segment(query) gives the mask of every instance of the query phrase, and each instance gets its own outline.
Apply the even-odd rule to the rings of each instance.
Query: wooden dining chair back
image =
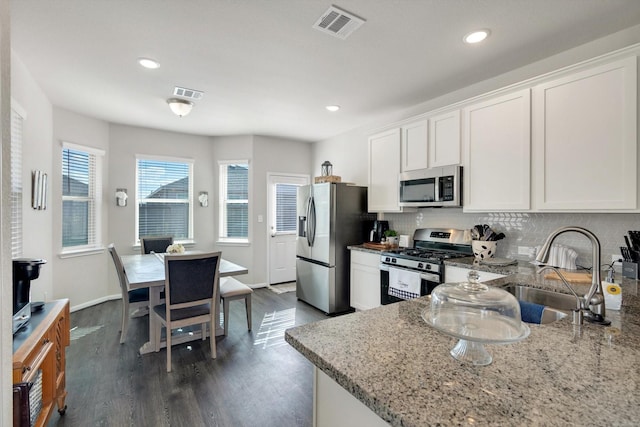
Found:
[[[211,357],[216,359],[215,325],[218,320],[215,315],[215,302],[219,295],[219,271],[221,256],[220,252],[209,253],[186,255],[165,255],[165,290],[166,300],[164,304],[153,307],[153,313],[158,319],[157,326],[155,332],[156,351],[160,351],[160,338],[162,326],[166,327],[167,372],[171,372],[171,349],[172,341],[171,330],[201,324],[202,337],[205,341],[207,334],[207,324],[209,324]]]
[[[124,343],[128,328],[129,320],[131,315],[130,310],[139,313],[144,310],[145,315],[148,311],[149,299],[149,289],[145,288],[130,290],[128,282],[122,261],[113,244],[109,244],[108,249],[111,255],[117,274],[120,286],[122,298],[122,315],[120,343]]]
[[[155,236],[153,237],[146,237],[140,238],[141,248],[142,254],[150,254],[151,252],[158,253],[165,253],[168,246],[172,245],[174,242],[173,236]]]

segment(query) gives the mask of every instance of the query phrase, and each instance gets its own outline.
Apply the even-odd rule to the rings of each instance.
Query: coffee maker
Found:
[[[23,326],[29,322],[31,315],[30,292],[30,281],[38,278],[41,265],[46,263],[46,260],[40,259],[19,258],[13,260],[13,335]]]
[[[370,232],[369,240],[372,242],[379,243],[385,236],[385,231],[389,230],[389,222],[385,220],[377,220],[373,222],[373,227]]]

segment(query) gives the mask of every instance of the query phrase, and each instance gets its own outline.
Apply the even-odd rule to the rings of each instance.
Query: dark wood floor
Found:
[[[294,292],[277,294],[267,289],[256,289],[253,298],[253,329],[247,332],[243,302],[231,302],[229,336],[217,338],[217,359],[211,360],[208,341],[199,341],[172,347],[172,373],[166,373],[166,350],[142,356],[138,355],[138,349],[148,338],[148,316],[131,319],[126,343],[119,345],[120,301],[111,301],[71,314],[71,344],[67,351],[67,413],[61,417],[55,411],[48,426],[312,426],[312,364],[284,341],[283,332],[285,328],[327,318],[321,312],[297,300]]]

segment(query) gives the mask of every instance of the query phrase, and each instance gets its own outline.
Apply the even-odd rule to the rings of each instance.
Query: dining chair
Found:
[[[231,277],[224,277],[220,279],[220,296],[223,302],[224,326],[224,335],[228,336],[229,314],[229,306],[231,301],[236,300],[244,299],[247,319],[248,330],[251,331],[252,327],[251,314],[251,298],[253,291],[250,287]]]
[[[142,254],[148,254],[152,252],[159,253],[165,253],[168,246],[172,245],[174,242],[173,236],[155,236],[153,237],[144,237],[140,238],[141,248]]]
[[[143,288],[130,290],[128,282],[121,259],[116,250],[114,244],[109,244],[108,249],[112,257],[119,281],[122,297],[122,316],[120,344],[124,344],[128,326],[130,315],[130,310],[134,310],[134,313],[144,310],[144,314],[148,313],[149,299],[149,288]]]
[[[207,334],[207,323],[209,324],[211,357],[216,359],[215,322],[220,320],[216,318],[215,302],[219,294],[219,269],[221,257],[220,252],[198,254],[186,255],[168,255],[164,256],[165,268],[165,291],[166,299],[165,303],[153,307],[152,311],[158,322],[154,332],[156,345],[155,351],[160,351],[160,339],[162,327],[166,327],[167,372],[171,372],[171,361],[172,329],[201,324],[202,337],[205,341]]]

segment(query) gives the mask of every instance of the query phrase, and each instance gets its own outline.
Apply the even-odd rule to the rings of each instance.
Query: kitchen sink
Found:
[[[541,319],[541,324],[554,322],[567,316],[567,314],[576,308],[576,300],[574,296],[566,294],[519,285],[512,284],[503,288],[508,292],[514,295],[519,300],[546,306]]]

